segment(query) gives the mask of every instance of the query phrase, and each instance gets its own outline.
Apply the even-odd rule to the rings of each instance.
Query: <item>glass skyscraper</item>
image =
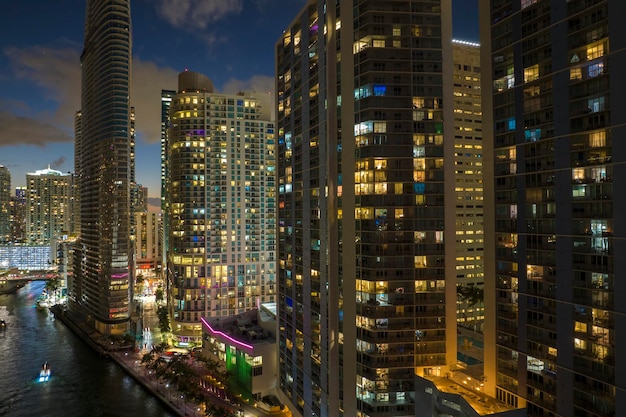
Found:
[[[82,101],[79,121],[80,131],[76,136],[77,174],[80,210],[80,236],[76,243],[75,279],[78,285],[70,287],[70,304],[79,309],[97,330],[106,334],[124,333],[128,327],[132,286],[131,205],[131,189],[134,178],[134,157],[129,90],[131,67],[131,24],[129,0],[115,0],[111,1],[87,0],[84,48],[81,56],[82,72]]]
[[[279,390],[290,409],[302,416],[418,416],[415,398],[417,379],[443,378],[456,363],[456,341],[455,198],[452,88],[451,5],[449,1],[309,1],[276,43],[279,240],[278,252]]]
[[[526,406],[528,416],[626,416],[626,368],[619,353],[626,345],[626,316],[619,300],[626,292],[620,275],[626,272],[624,210],[626,202],[619,185],[626,180],[626,150],[620,138],[626,131],[626,81],[621,73],[626,67],[626,27],[623,22],[626,4],[619,0],[495,0],[480,3],[484,114],[486,171],[485,182],[485,274],[496,278],[485,290],[486,302],[485,357],[489,388],[499,398],[515,406]]]
[[[11,240],[11,208],[10,204],[11,200],[11,174],[7,167],[0,165],[0,244],[7,243]]]

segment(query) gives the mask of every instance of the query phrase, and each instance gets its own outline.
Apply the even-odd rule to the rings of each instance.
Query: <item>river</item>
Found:
[[[143,416],[150,417],[173,416],[161,404],[115,364],[112,360],[101,357],[64,325],[47,312],[35,309],[35,299],[43,290],[44,282],[31,282],[14,294],[0,295],[0,319],[6,320],[7,326],[4,331],[0,330],[0,416],[21,417],[39,416],[52,417],[80,417]],[[51,368],[52,376],[48,382],[41,383],[36,380],[42,365],[46,360]]]

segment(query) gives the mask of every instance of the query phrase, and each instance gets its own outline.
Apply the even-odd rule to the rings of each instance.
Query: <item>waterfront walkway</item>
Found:
[[[50,308],[54,316],[65,324],[84,341],[100,354],[109,357],[121,367],[124,371],[164,404],[176,415],[182,417],[198,417],[206,415],[202,406],[189,401],[178,391],[167,383],[157,378],[155,373],[142,364],[142,350],[135,351],[129,346],[125,346],[111,342],[92,328],[86,323],[74,317],[58,304]],[[261,417],[265,416],[278,417],[291,417],[291,412],[286,408],[278,412],[266,412],[248,403],[237,403],[238,399],[229,400],[219,397],[223,393],[213,392],[207,387],[206,392],[211,404],[231,411],[240,417]],[[204,371],[196,362],[195,367],[199,375]]]

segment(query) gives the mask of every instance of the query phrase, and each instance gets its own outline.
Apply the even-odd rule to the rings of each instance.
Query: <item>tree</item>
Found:
[[[155,300],[157,304],[164,301],[164,292],[162,286],[158,285],[157,290],[155,292]]]
[[[159,306],[157,310],[157,315],[159,319],[159,327],[162,333],[166,333],[170,331],[170,326],[169,315],[166,307],[164,306]]]
[[[465,302],[470,307],[482,303],[484,300],[484,290],[476,285],[469,286],[461,285],[457,285],[457,293],[461,301]]]
[[[56,276],[55,278],[51,278],[47,280],[44,288],[45,288],[48,293],[55,294],[57,290],[58,290],[60,286],[60,282],[58,278]]]

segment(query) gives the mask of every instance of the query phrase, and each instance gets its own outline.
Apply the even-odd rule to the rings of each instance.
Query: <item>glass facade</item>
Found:
[[[452,69],[444,75],[443,62],[452,60],[452,50],[442,45],[451,43],[451,13],[441,1],[339,1],[332,3],[310,1],[276,43],[279,219],[279,389],[292,410],[304,416],[414,416],[415,377],[443,377],[456,361],[456,276],[454,269],[446,270],[446,258],[454,253],[455,237],[445,235],[455,224],[454,202],[446,207],[445,190],[454,190],[454,175],[445,162],[453,160],[454,144],[444,140],[444,126],[453,132],[452,107],[444,109],[444,96],[452,97]]]
[[[103,333],[122,333],[126,331],[130,315],[129,303],[132,289],[131,202],[131,189],[134,178],[134,142],[129,95],[131,52],[131,25],[129,0],[119,0],[104,2],[91,0],[87,2],[84,49],[81,56],[82,72],[82,100],[80,117],[75,125],[80,128],[75,141],[76,154],[80,156],[77,166],[80,208],[81,235],[77,242],[75,273],[80,284],[75,287],[80,293],[70,294],[70,300],[84,312],[96,329]]]
[[[625,44],[626,34],[620,18],[626,11],[624,2],[605,0],[595,1],[497,0],[481,11],[481,20],[491,30],[489,54],[483,62],[490,63],[488,82],[483,84],[493,95],[491,112],[493,133],[489,146],[494,158],[493,196],[495,249],[492,266],[495,274],[495,371],[496,396],[514,405],[526,403],[528,416],[613,416],[626,414],[626,406],[618,393],[624,388],[620,378],[624,371],[617,354],[624,345],[617,333],[625,324],[618,301],[624,290],[618,279],[625,265],[618,255],[623,248],[619,238],[625,231],[619,215],[625,203],[616,186],[622,181],[622,166],[626,153],[617,139],[624,134],[623,104],[626,86],[618,73],[626,62]]]

